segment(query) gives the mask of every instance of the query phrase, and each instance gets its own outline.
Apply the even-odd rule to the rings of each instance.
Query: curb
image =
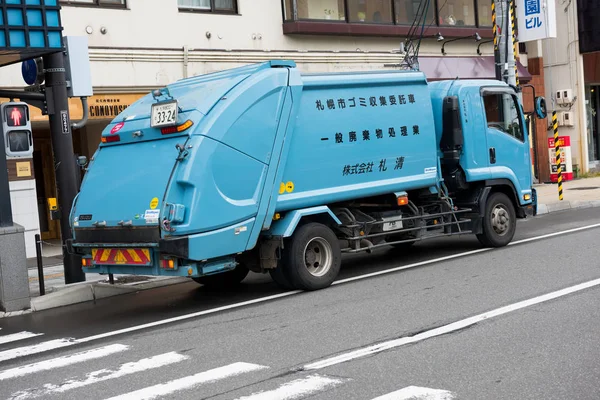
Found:
[[[600,200],[590,200],[586,201],[578,200],[572,201],[566,201],[544,204],[538,204],[537,215],[542,215],[555,212],[568,210],[573,209],[583,209],[587,208],[600,207]]]
[[[18,316],[44,310],[71,305],[98,300],[102,299],[156,288],[163,287],[189,282],[189,278],[183,277],[162,277],[148,281],[125,283],[126,284],[113,285],[104,281],[84,282],[76,283],[65,286],[53,288],[53,291],[43,296],[31,298],[31,308],[26,310],[11,312],[0,312],[0,319],[9,317]]]

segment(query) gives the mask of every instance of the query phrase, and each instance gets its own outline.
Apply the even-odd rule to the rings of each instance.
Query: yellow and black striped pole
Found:
[[[492,16],[493,32],[494,50],[497,51],[498,49],[497,30],[496,19],[495,4],[495,0],[491,0],[491,12]]]
[[[517,41],[515,31],[515,0],[512,0],[510,5],[511,9],[511,16],[512,32],[513,46],[514,60],[515,62],[514,64],[516,83],[517,88],[519,85],[519,80],[517,64]]]
[[[561,156],[559,140],[558,131],[558,126],[557,115],[556,111],[553,111],[552,116],[552,120],[554,135],[555,155],[556,159],[555,163],[557,168],[557,180],[558,186],[559,200],[561,201],[563,200],[562,179]]]
[[[498,29],[496,17],[495,2],[497,0],[491,0],[491,9],[493,32],[494,53],[495,67],[495,74],[497,80],[502,80],[502,75],[500,63],[500,55],[498,43]]]

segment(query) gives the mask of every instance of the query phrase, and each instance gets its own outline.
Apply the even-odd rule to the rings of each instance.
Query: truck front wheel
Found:
[[[498,192],[490,195],[487,201],[482,223],[483,227],[483,232],[476,236],[481,244],[487,247],[502,247],[508,245],[514,237],[516,226],[516,213],[513,204],[506,194]]]
[[[210,288],[225,289],[237,286],[239,284],[245,279],[249,272],[248,268],[241,264],[238,264],[235,269],[228,271],[196,278],[191,278],[196,282]]]
[[[284,250],[283,261],[279,267],[283,267],[285,276],[289,279],[290,283],[294,288],[302,290],[318,290],[330,286],[337,276],[341,266],[341,254],[339,242],[332,230],[323,224],[315,223],[309,223],[299,227],[293,235],[289,243]]]

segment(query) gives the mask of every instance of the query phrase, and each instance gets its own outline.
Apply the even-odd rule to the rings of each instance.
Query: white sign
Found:
[[[170,101],[166,102],[158,103],[152,105],[151,112],[151,127],[157,127],[176,124],[177,120],[178,112],[178,105],[177,101]]]
[[[519,42],[525,42],[557,37],[556,12],[555,0],[517,0],[518,38]]]

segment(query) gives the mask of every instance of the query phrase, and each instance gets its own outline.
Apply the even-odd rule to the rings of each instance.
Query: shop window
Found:
[[[61,0],[60,3],[66,5],[71,5],[92,6],[105,7],[109,7],[126,8],[126,0]]]
[[[237,0],[178,0],[178,6],[180,10],[192,11],[211,12],[216,12],[237,13]]]
[[[392,15],[392,7],[391,0],[347,0],[348,8],[348,18],[350,22],[360,22],[382,24],[390,24],[393,22]]]
[[[491,1],[485,0],[478,0],[477,6],[478,8],[478,26],[491,27],[492,25]]]
[[[440,6],[439,15],[439,26],[475,26],[475,15],[474,0],[448,0],[444,6]]]
[[[285,0],[285,20],[324,20],[345,21],[345,11],[344,0],[296,0],[297,9],[296,11],[296,15],[294,15],[293,5],[294,1],[292,0]]]
[[[425,11],[425,4],[421,5],[421,0],[394,0],[396,23],[403,25],[412,25],[418,15],[422,15]],[[432,0],[427,11],[426,25],[433,25],[435,21],[435,1]]]
[[[487,124],[489,128],[496,129],[509,135],[521,141],[525,141],[521,124],[520,114],[517,108],[518,104],[515,97],[509,94],[488,94],[483,97],[485,109]]]

